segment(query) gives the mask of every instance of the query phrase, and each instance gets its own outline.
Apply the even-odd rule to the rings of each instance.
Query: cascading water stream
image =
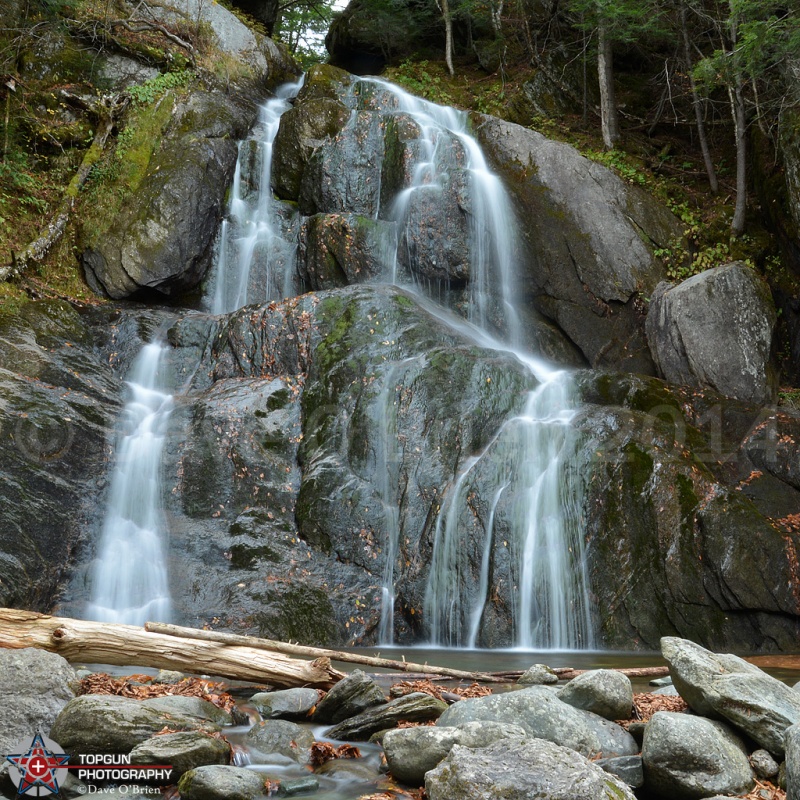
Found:
[[[470,216],[468,325],[455,325],[478,344],[512,354],[526,366],[539,385],[529,393],[522,413],[506,422],[484,452],[466,460],[454,481],[437,519],[432,560],[423,611],[433,645],[479,645],[481,622],[487,601],[497,513],[502,501],[506,500],[507,540],[513,559],[512,574],[516,590],[513,612],[514,642],[518,647],[572,649],[591,646],[593,637],[579,513],[582,487],[575,468],[578,442],[569,422],[575,414],[570,378],[521,350],[520,320],[515,305],[515,254],[518,248],[514,216],[502,182],[489,170],[479,145],[466,131],[466,114],[422,100],[378,79],[362,79],[391,94],[398,112],[410,116],[420,129],[418,155],[409,186],[396,197],[390,216],[398,226],[398,248],[410,238],[407,228],[415,200],[422,193],[441,191],[443,180],[452,180],[443,163],[441,149],[457,141],[464,151],[464,168],[469,176],[469,202]],[[492,470],[493,497],[486,525],[478,586],[465,579],[469,568],[461,516],[468,513],[467,499],[477,473]],[[394,598],[394,566],[399,509],[387,505],[387,567],[384,573],[381,642],[391,644],[393,615],[387,601]],[[392,278],[396,281],[399,254],[388,260]],[[446,312],[438,314],[452,327],[452,315]],[[396,381],[391,370],[385,380]],[[493,331],[502,330],[502,341]],[[426,304],[436,314],[441,310]]]
[[[161,457],[168,419],[173,403],[165,388],[162,372],[166,348],[158,342],[144,346],[131,368],[128,380],[130,396],[123,413],[123,430],[118,444],[116,466],[111,478],[109,504],[102,534],[99,554],[93,569],[92,596],[86,612],[88,618],[100,621],[139,625],[148,620],[163,621],[169,619],[171,604],[163,542],[165,527],[161,502]]]
[[[294,294],[293,280],[296,239],[292,234],[296,213],[273,198],[271,184],[273,144],[279,128],[280,116],[291,107],[290,100],[296,96],[303,83],[302,77],[298,82],[279,87],[274,98],[261,107],[259,123],[253,130],[249,138],[240,142],[228,213],[220,231],[218,257],[213,279],[214,285],[210,297],[210,311],[215,314],[229,313],[249,303],[281,299]]]
[[[138,355],[127,379],[131,395],[123,411],[123,430],[117,446],[117,463],[110,482],[109,503],[92,576],[91,597],[84,616],[101,621],[140,625],[147,621],[167,621],[172,613],[165,553],[166,528],[161,495],[162,450],[173,398],[167,391],[163,373],[167,347],[151,342]],[[214,291],[207,301],[213,313],[228,313],[251,301],[279,298],[292,293],[291,278],[296,244],[282,236],[281,217],[270,191],[272,147],[281,114],[290,108],[288,99],[295,96],[303,82],[285,85],[260,109],[260,119],[250,139],[240,142],[228,219],[222,225]],[[258,298],[251,291],[252,266],[261,256],[266,268],[257,278],[266,284]]]

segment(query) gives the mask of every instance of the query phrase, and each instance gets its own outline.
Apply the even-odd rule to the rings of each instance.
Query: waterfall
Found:
[[[166,348],[158,343],[150,343],[143,348],[132,365],[128,379],[130,397],[123,410],[123,430],[118,443],[116,465],[110,481],[110,497],[98,555],[93,571],[92,596],[86,612],[88,618],[100,621],[140,625],[149,620],[165,621],[169,618],[171,606],[163,539],[165,530],[161,501],[161,456],[172,400],[163,385],[162,368]]]
[[[477,141],[467,133],[467,114],[421,100],[380,79],[366,78],[360,82],[390,94],[397,112],[409,115],[420,129],[418,153],[408,186],[398,194],[388,215],[398,227],[398,248],[408,248],[387,259],[393,281],[398,278],[397,262],[409,260],[413,291],[427,291],[426,283],[412,279],[417,272],[409,243],[416,204],[426,205],[452,177],[454,159],[443,152],[445,148],[461,147],[463,167],[469,177],[469,297],[465,316],[472,325],[458,327],[478,344],[514,355],[530,372],[538,385],[529,393],[522,413],[506,422],[484,452],[466,459],[449,490],[436,523],[433,552],[423,610],[432,644],[477,647],[488,596],[493,552],[499,547],[508,548],[512,558],[514,644],[522,648],[569,649],[592,646],[593,636],[580,516],[582,484],[576,468],[578,441],[570,422],[576,411],[571,382],[567,372],[555,370],[521,349],[521,326],[514,300],[518,239],[513,211],[501,181],[490,171]],[[467,498],[474,489],[475,476],[490,471],[494,490],[487,519],[477,586],[468,576],[469,565],[462,515],[468,514]],[[382,586],[381,642],[392,643],[394,571],[399,531],[399,510],[384,489],[383,499],[386,510],[386,565]],[[394,370],[388,370],[378,404],[379,409],[396,381]],[[506,528],[504,543],[496,542],[498,514],[502,507]],[[384,440],[396,430],[396,416],[386,413]],[[378,464],[379,482],[389,473]],[[384,454],[392,449],[385,441],[380,447]],[[452,326],[452,316],[444,314],[445,321]]]
[[[91,598],[84,615],[91,620],[141,625],[148,621],[167,621],[172,614],[165,553],[166,526],[163,513],[161,471],[163,445],[173,398],[166,390],[162,372],[167,348],[157,342],[145,345],[134,362],[127,380],[131,397],[123,409],[123,431],[118,442],[116,464],[110,483],[109,502],[97,557],[92,571]],[[293,294],[291,280],[296,246],[281,227],[281,217],[270,190],[272,145],[278,129],[279,120],[302,85],[301,81],[283,86],[260,110],[259,122],[249,139],[240,143],[228,216],[221,227],[214,286],[206,300],[213,313],[228,313],[249,302],[264,301]],[[254,280],[260,284],[261,297],[252,292]],[[256,275],[252,266],[260,263],[263,269]]]
[[[275,96],[260,108],[259,122],[246,140],[240,142],[228,213],[220,231],[217,262],[213,277],[213,288],[210,292],[210,311],[215,314],[229,313],[247,304],[277,300],[295,294],[293,280],[296,246],[296,213],[287,205],[272,198],[271,181],[273,144],[278,131],[280,118],[290,107],[290,100],[296,96],[303,83],[302,77],[298,82],[279,86]]]

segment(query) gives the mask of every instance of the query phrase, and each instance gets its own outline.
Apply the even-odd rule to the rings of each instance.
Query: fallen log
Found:
[[[57,653],[69,661],[119,665],[137,665],[178,670],[191,673],[216,675],[231,679],[261,682],[284,687],[306,686],[329,688],[345,675],[332,668],[329,659],[323,657],[308,661],[249,647],[221,645],[215,642],[186,639],[146,631],[142,627],[63,618],[28,611],[2,608],[0,612],[0,647],[17,648],[36,647]]]
[[[255,637],[215,631],[194,629],[163,623],[149,622],[144,625],[147,631],[171,636],[216,642],[225,645],[250,647],[255,649],[313,658],[328,658],[333,661],[352,663],[407,673],[414,673],[416,677],[431,676],[443,678],[452,678],[491,683],[514,683],[522,674],[523,670],[511,670],[499,672],[481,672],[467,671],[432,665],[390,659],[363,654],[302,645]],[[614,670],[631,677],[656,677],[668,675],[667,666],[652,667],[618,668]],[[561,680],[569,680],[587,671],[568,667],[553,668]]]
[[[260,650],[314,658],[322,658],[403,672],[408,672],[485,682],[508,682],[505,677],[483,672],[475,672],[371,656],[364,654],[307,646],[248,636],[182,627],[164,623],[147,622],[144,630],[176,637],[189,638],[200,641],[210,641],[229,646],[246,646]]]

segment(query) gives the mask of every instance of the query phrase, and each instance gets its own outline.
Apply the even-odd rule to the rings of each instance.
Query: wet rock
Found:
[[[318,723],[337,723],[360,714],[368,709],[386,703],[386,698],[384,692],[374,680],[361,670],[357,669],[351,672],[333,686],[319,702],[314,713],[314,721]]]
[[[393,247],[396,234],[392,225],[366,217],[352,214],[318,214],[304,220],[301,226],[298,262],[301,280],[308,290],[321,290],[376,280],[388,270],[383,258],[389,247]]]
[[[487,116],[474,115],[474,132],[491,166],[500,173],[514,198],[527,251],[526,300],[553,322],[576,344],[592,367],[609,367],[652,374],[654,369],[646,341],[642,317],[644,306],[641,296],[650,294],[663,276],[663,267],[652,251],[680,236],[681,230],[677,218],[637,187],[629,185],[605,168],[586,159],[568,144],[551,141],[531,130]]]
[[[381,730],[394,727],[401,721],[424,722],[437,719],[448,708],[445,703],[427,694],[415,692],[396,699],[382,705],[373,707],[354,717],[350,717],[327,731],[326,737],[333,739],[365,741],[374,733]]]
[[[484,749],[476,750],[455,745],[446,758],[433,770],[426,775],[426,790],[430,800],[525,800],[537,796],[545,800],[633,800],[634,795],[626,785],[585,758],[572,750],[541,739],[523,739],[498,742]]]
[[[230,760],[231,747],[227,742],[203,732],[187,731],[156,736],[146,740],[134,747],[130,754],[132,765],[172,765],[173,771],[171,778],[173,783],[186,772],[201,766],[212,765],[227,765]]]
[[[539,684],[550,685],[557,684],[559,680],[558,676],[550,667],[540,664],[534,664],[526,670],[520,677],[517,682],[526,685],[541,685]]]
[[[643,760],[641,756],[623,756],[625,757],[607,758],[598,759],[593,762],[607,772],[614,775],[627,785],[634,789],[641,788],[644,784]]]
[[[669,665],[675,686],[686,701],[697,713],[722,718],[776,756],[782,758],[784,754],[784,737],[787,729],[800,721],[800,696],[783,683],[736,656],[714,654],[691,642],[671,637],[663,637],[662,642],[662,654]]]
[[[718,793],[738,795],[748,793],[754,784],[754,777],[743,741],[726,725],[699,717],[658,711],[647,724],[642,750],[646,789],[662,797],[678,800],[702,797]]]
[[[266,720],[253,726],[246,736],[247,745],[256,749],[265,755],[280,755],[304,765],[310,760],[310,750],[315,739],[311,730],[288,721],[282,720]]]
[[[250,702],[260,713],[264,717],[293,719],[291,718],[305,718],[319,701],[319,695],[316,690],[305,688],[293,688],[279,691],[257,693],[250,698]]]
[[[412,786],[418,786],[424,783],[426,773],[442,761],[456,744],[471,748],[482,748],[502,739],[524,738],[527,734],[523,728],[518,725],[495,722],[471,722],[455,727],[429,727],[425,726],[387,731],[382,741],[390,772],[395,779]]]
[[[323,141],[337,134],[345,125],[350,117],[350,110],[340,101],[331,97],[309,98],[293,107],[282,115],[278,132],[273,145],[274,151],[272,170],[272,179],[274,188],[279,197],[290,200],[299,199],[303,175],[307,164],[315,149],[321,145]]]
[[[37,731],[49,732],[58,714],[69,701],[74,699],[77,686],[77,678],[74,670],[65,659],[58,655],[36,648],[0,649],[0,705],[3,709],[3,725],[0,731],[0,752],[6,754],[19,741]]]
[[[315,792],[319,789],[319,783],[318,779],[312,776],[293,780],[282,780],[277,791],[277,796],[281,797],[308,794]]]
[[[647,338],[659,374],[672,383],[714,389],[722,394],[742,400],[764,404],[774,399],[777,386],[776,373],[770,361],[772,333],[777,318],[769,288],[751,269],[740,261],[705,271],[677,285],[661,283],[653,294],[647,316]]]
[[[0,606],[49,612],[56,597],[67,600],[64,588],[71,571],[77,571],[75,553],[88,544],[89,530],[99,524],[104,492],[97,479],[107,471],[107,443],[113,439],[114,421],[120,405],[121,383],[108,362],[108,355],[95,339],[95,321],[106,330],[101,338],[108,342],[114,339],[112,309],[78,311],[62,300],[29,302],[16,313],[0,309],[0,482],[3,486],[0,507]]]
[[[100,695],[83,695],[69,702],[59,714],[51,730],[50,736],[62,746],[72,756],[99,752],[128,754],[136,746],[152,737],[163,728],[191,730],[203,729],[209,732],[220,730],[218,726],[204,718],[183,713],[160,711],[148,706],[143,702],[118,696]]]
[[[181,681],[186,676],[182,673],[176,670],[160,669],[153,680],[153,683],[160,684],[175,684]]]
[[[535,686],[502,694],[463,700],[449,708],[438,720],[437,727],[457,726],[472,721],[495,721],[516,724],[522,727],[529,736],[547,740],[561,746],[568,747],[587,757],[593,757],[601,754],[606,757],[632,755],[638,752],[636,742],[628,733],[614,723],[589,712],[574,708],[561,701],[552,690],[544,686]]]
[[[188,800],[250,800],[265,793],[264,778],[259,773],[242,768],[230,766],[203,766],[185,773],[179,781],[178,788],[181,798]]]
[[[633,704],[633,691],[630,679],[621,673],[611,670],[593,670],[577,676],[562,687],[558,694],[559,699],[573,707],[591,712],[610,720],[624,720],[630,717]]]

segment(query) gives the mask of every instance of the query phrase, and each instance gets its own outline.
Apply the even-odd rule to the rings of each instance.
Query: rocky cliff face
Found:
[[[461,472],[485,452],[458,520],[460,566],[451,579],[469,593],[479,584],[488,551],[488,589],[478,643],[493,647],[511,642],[514,588],[519,578],[507,547],[513,504],[497,501],[495,479],[505,454],[492,448],[499,431],[521,412],[535,380],[517,358],[477,344],[443,311],[435,313],[415,294],[373,282],[386,277],[379,246],[397,233],[388,210],[393,195],[408,184],[418,133],[415,121],[393,109],[388,94],[329,67],[314,70],[276,139],[275,190],[300,208],[297,279],[314,293],[217,317],[195,312],[74,309],[63,303],[34,304],[3,318],[0,351],[0,449],[5,476],[0,547],[0,599],[7,604],[47,609],[60,589],[63,611],[80,614],[103,502],[103,485],[125,369],[133,352],[158,329],[168,331],[176,394],[164,471],[171,579],[179,620],[319,644],[377,641],[383,586],[391,573],[395,588],[394,636],[405,643],[428,635],[424,604],[437,525]],[[575,152],[512,125],[483,117],[474,120],[484,148],[514,194],[524,233],[527,330],[543,352],[563,363],[604,365],[619,371],[581,370],[575,377],[584,406],[571,425],[582,455],[572,468],[586,484],[581,509],[598,643],[613,647],[654,647],[659,636],[672,633],[700,639],[714,648],[793,648],[800,614],[796,567],[800,417],[725,397],[706,387],[682,388],[620,370],[652,371],[641,300],[662,277],[651,248],[675,232],[669,214]],[[108,280],[182,293],[203,271],[187,253],[206,254],[224,187],[205,194],[200,187],[233,146],[218,120],[236,130],[243,120],[222,97],[198,93],[174,106],[146,180],[129,205],[150,215],[142,230],[168,229],[176,257],[129,256],[142,280],[127,267]],[[421,206],[404,233],[405,247],[429,254],[397,268],[434,287],[458,311],[472,275],[461,235],[472,211],[464,191],[464,151],[453,141],[445,155],[449,179],[436,206]],[[214,211],[184,242],[166,222],[175,181],[186,180],[185,193]],[[192,150],[187,141],[212,157],[186,173],[162,180],[166,154]],[[102,245],[108,253],[130,234],[119,224]],[[147,274],[156,262],[165,265],[159,279]]]

